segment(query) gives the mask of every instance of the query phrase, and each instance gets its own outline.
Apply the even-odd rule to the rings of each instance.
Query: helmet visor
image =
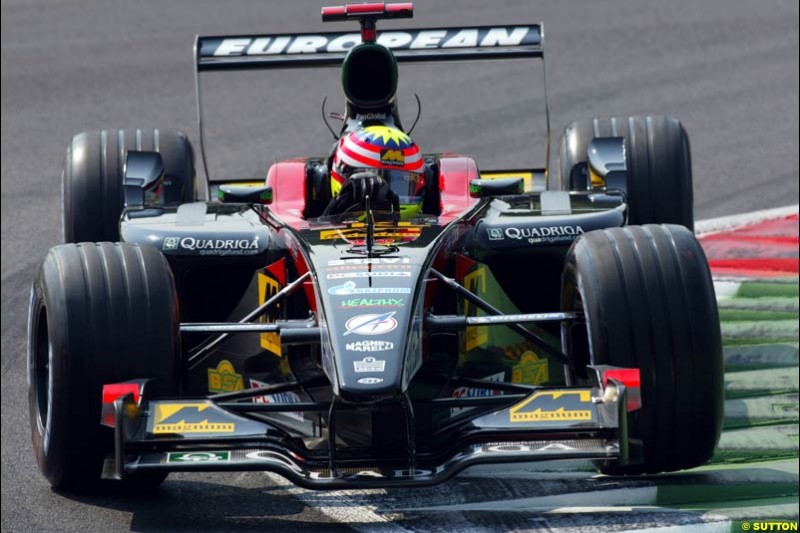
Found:
[[[400,204],[411,204],[421,202],[424,183],[423,176],[419,173],[400,170],[395,170],[383,169],[380,172],[384,180],[388,182],[392,191],[396,193],[400,198]]]

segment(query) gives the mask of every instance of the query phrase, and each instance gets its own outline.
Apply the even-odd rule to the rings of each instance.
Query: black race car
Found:
[[[347,208],[331,214],[330,158],[314,157],[276,162],[263,183],[224,183],[195,176],[194,153],[186,134],[172,130],[109,130],[78,134],[68,146],[63,175],[65,244],[51,248],[36,275],[30,303],[28,380],[33,444],[39,468],[54,487],[81,491],[108,477],[135,486],[158,485],[170,471],[270,470],[308,488],[419,486],[443,482],[470,465],[575,458],[592,459],[605,474],[643,474],[694,467],[710,459],[721,430],[723,381],[720,332],[712,281],[702,249],[694,238],[689,140],[681,124],[672,118],[650,116],[581,121],[567,127],[560,144],[558,186],[546,188],[547,169],[480,170],[473,159],[448,153],[424,155],[425,189],[421,208],[409,219],[364,193]],[[544,58],[541,24],[376,32],[378,19],[411,17],[412,5],[375,3],[322,8],[323,20],[358,20],[361,33],[198,37],[195,48],[196,71],[341,66],[347,110],[339,136],[373,123],[402,129],[396,110],[397,62]]]

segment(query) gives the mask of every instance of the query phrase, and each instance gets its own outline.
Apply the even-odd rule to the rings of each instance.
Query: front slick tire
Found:
[[[576,241],[568,254],[562,281],[562,310],[583,311],[586,322],[564,327],[565,346],[577,383],[588,382],[587,365],[607,365],[640,369],[642,408],[630,415],[629,437],[643,443],[643,463],[622,465],[615,461],[601,462],[597,466],[605,474],[640,474],[679,470],[699,466],[711,458],[720,435],[723,416],[723,371],[720,328],[712,278],[702,248],[688,229],[675,225],[647,225],[588,232]]]
[[[93,243],[52,247],[41,266],[33,284],[29,321],[29,403],[33,446],[39,469],[54,488],[72,492],[86,492],[99,488],[103,459],[113,450],[111,429],[100,425],[101,397],[103,384],[139,379],[153,379],[154,390],[165,395],[177,391],[179,363],[179,327],[176,295],[172,274],[164,256],[154,247],[127,244]],[[123,484],[138,487],[159,485],[166,475],[129,476]]]

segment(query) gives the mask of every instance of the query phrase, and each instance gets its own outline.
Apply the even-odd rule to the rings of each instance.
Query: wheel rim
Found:
[[[35,339],[33,385],[35,390],[38,422],[42,428],[46,428],[49,418],[51,403],[52,379],[52,361],[53,351],[49,336],[46,309],[41,307],[36,322],[36,335]]]

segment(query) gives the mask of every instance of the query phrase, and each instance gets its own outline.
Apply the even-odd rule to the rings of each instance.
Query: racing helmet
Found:
[[[342,137],[334,154],[331,172],[331,192],[334,197],[338,195],[342,187],[350,176],[366,169],[372,169],[388,183],[392,191],[400,197],[401,210],[405,213],[412,211],[418,212],[422,202],[425,184],[423,167],[424,163],[419,148],[407,134],[396,128],[383,125],[371,125],[347,134]]]

